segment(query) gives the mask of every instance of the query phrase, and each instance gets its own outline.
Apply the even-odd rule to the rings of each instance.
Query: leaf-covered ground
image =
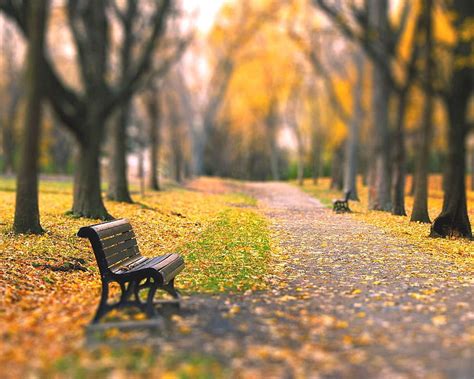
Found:
[[[9,218],[2,232],[2,262],[0,284],[7,294],[1,305],[2,330],[0,364],[13,376],[25,375],[29,369],[44,377],[95,377],[109,375],[114,377],[219,378],[237,377],[334,378],[471,378],[473,372],[474,330],[472,245],[466,241],[429,240],[426,236],[427,226],[408,224],[406,219],[366,211],[348,215],[335,215],[318,201],[293,186],[277,183],[243,185],[215,180],[199,180],[188,190],[176,189],[141,199],[142,205],[107,204],[115,216],[127,215],[134,224],[143,223],[137,230],[144,255],[176,250],[186,255],[187,266],[178,283],[191,295],[184,299],[182,310],[166,320],[167,330],[130,333],[110,330],[105,341],[84,337],[83,325],[91,318],[98,296],[98,279],[88,247],[73,236],[82,220],[74,220],[62,215],[65,199],[70,197],[69,186],[61,184],[47,185],[41,196],[59,196],[50,200],[59,207],[43,217],[49,233],[42,237],[15,237],[8,233]],[[2,190],[2,215],[12,211],[11,192]],[[50,266],[71,267],[84,266],[88,271],[59,272],[51,270]],[[308,187],[311,192],[326,201],[333,195],[322,188]],[[239,194],[244,190],[258,200]]]
[[[71,182],[42,182],[40,194],[41,220],[46,233],[40,236],[18,236],[11,233],[12,217],[14,210],[14,182],[3,179],[0,183],[0,367],[3,375],[18,377],[33,373],[61,371],[61,364],[71,354],[83,352],[84,328],[94,314],[100,291],[100,280],[93,255],[87,242],[75,237],[80,226],[94,223],[93,220],[75,219],[65,215],[72,199]],[[114,217],[127,217],[134,227],[142,254],[153,256],[176,250],[185,256],[186,270],[178,277],[177,284],[185,294],[210,293],[264,289],[266,285],[266,276],[273,271],[270,242],[267,221],[253,209],[254,199],[239,193],[231,193],[220,181],[208,179],[194,183],[188,190],[176,188],[159,193],[148,193],[145,197],[135,196],[137,203],[132,205],[107,202],[107,208]],[[142,358],[141,354],[120,355],[120,361],[140,370]],[[98,362],[109,360],[106,353]]]
[[[474,249],[473,242],[465,239],[439,239],[427,238],[430,232],[430,224],[411,222],[409,220],[413,204],[413,197],[406,196],[406,211],[409,216],[394,216],[388,212],[368,211],[368,188],[361,185],[358,187],[360,202],[350,201],[350,207],[353,212],[352,216],[359,220],[375,226],[400,239],[416,246],[425,252],[450,261],[454,260],[458,266],[474,269]],[[306,181],[302,189],[315,197],[328,207],[332,208],[332,200],[343,197],[340,192],[329,189],[330,183],[329,178],[322,178],[315,186],[310,179]],[[441,180],[441,176],[433,175],[429,182],[429,193],[428,208],[431,220],[438,216],[442,208],[443,196]],[[469,218],[474,222],[474,192],[467,192]]]

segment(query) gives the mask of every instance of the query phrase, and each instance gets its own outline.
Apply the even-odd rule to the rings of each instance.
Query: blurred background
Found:
[[[45,99],[39,153],[39,169],[42,174],[80,177],[86,168],[77,167],[97,146],[102,180],[111,200],[130,201],[129,182],[140,184],[142,190],[160,188],[163,177],[179,182],[201,175],[251,180],[297,180],[303,185],[305,177],[317,183],[318,177],[331,177],[330,187],[351,192],[350,197],[358,199],[357,182],[369,186],[370,207],[404,214],[404,193],[415,194],[417,186],[424,189],[429,174],[439,174],[438,182],[461,183],[454,192],[465,186],[465,173],[472,173],[468,185],[474,190],[474,152],[472,84],[473,78],[473,6],[470,0],[290,0],[194,1],[113,0],[107,1],[56,0],[49,3],[44,50],[47,62],[41,81]],[[18,166],[25,108],[25,71],[27,64],[25,29],[25,1],[2,1],[0,16],[0,116],[1,142],[0,172],[13,176]],[[426,189],[417,195],[426,202]],[[100,115],[91,121],[95,107]]]

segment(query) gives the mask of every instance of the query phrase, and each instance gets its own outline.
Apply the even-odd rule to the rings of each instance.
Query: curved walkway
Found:
[[[473,277],[457,270],[453,263],[441,261],[374,227],[358,221],[349,215],[336,215],[296,188],[282,183],[248,184],[248,189],[259,201],[258,208],[268,216],[281,242],[281,248],[290,255],[284,269],[285,282],[274,277],[274,289],[268,292],[222,297],[191,299],[182,318],[186,320],[186,337],[178,334],[172,337],[173,349],[198,352],[216,357],[237,376],[251,377],[406,378],[472,378],[474,374],[474,340]]]

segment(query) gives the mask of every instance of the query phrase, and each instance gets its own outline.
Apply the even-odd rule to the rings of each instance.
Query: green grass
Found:
[[[270,271],[271,249],[271,244],[267,221],[252,209],[229,208],[222,211],[215,222],[210,225],[197,239],[185,245],[180,249],[186,257],[187,265],[187,271],[182,280],[191,282],[187,287],[196,288],[195,283],[202,283],[198,290],[203,292],[244,291],[250,289],[262,289],[264,285],[264,276]]]

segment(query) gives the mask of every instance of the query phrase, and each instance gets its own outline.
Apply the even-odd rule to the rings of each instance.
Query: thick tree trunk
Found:
[[[44,68],[43,61],[44,40],[48,5],[48,0],[37,0],[28,4],[28,26],[30,38],[28,43],[26,81],[26,110],[22,142],[21,157],[17,181],[16,201],[14,223],[14,232],[19,233],[31,233],[38,234],[43,232],[40,222],[38,199],[38,168],[39,146],[41,134],[42,106],[42,97],[44,90],[42,77]]]
[[[397,124],[395,136],[395,148],[393,172],[392,193],[392,214],[397,215],[406,216],[405,203],[405,190],[406,168],[405,132],[404,122],[408,92],[408,87],[399,94],[397,117]]]
[[[433,4],[432,0],[424,0],[423,21],[425,32],[425,63],[424,72],[426,85],[424,90],[425,94],[425,102],[419,152],[415,168],[416,182],[414,197],[413,211],[411,217],[411,221],[431,223],[428,210],[428,188],[430,150],[432,135],[433,94],[430,87],[433,82],[433,71],[434,63],[432,57],[432,8]]]
[[[126,144],[127,138],[126,132],[129,116],[129,110],[130,106],[128,101],[119,112],[118,119],[114,119],[109,131],[109,136],[111,139],[110,162],[109,171],[109,179],[107,196],[110,200],[128,203],[133,203],[129,190],[127,172],[126,150],[127,150]]]
[[[453,76],[452,83],[452,93],[447,103],[449,120],[448,143],[448,151],[446,177],[446,190],[444,194],[443,209],[441,213],[434,221],[431,228],[431,236],[437,237],[439,236],[444,237],[451,236],[472,238],[472,232],[467,210],[465,173],[466,169],[466,137],[468,129],[467,120],[467,111],[471,88],[470,84],[471,74],[468,68],[463,69],[465,70],[456,71]]]
[[[373,154],[374,166],[374,179],[372,182],[372,187],[369,193],[369,209],[375,210],[390,211],[392,208],[391,204],[390,181],[390,147],[388,117],[388,111],[390,92],[390,84],[383,67],[379,64],[374,64],[373,75],[373,90],[372,103],[374,111],[374,150]],[[387,35],[389,30],[388,13],[388,4],[387,0],[370,0],[370,9],[371,23],[372,27],[379,31],[381,42],[375,45],[379,55],[384,62],[388,62],[389,58],[386,51],[385,45],[388,41]]]
[[[71,213],[77,217],[83,217],[95,219],[107,220],[113,218],[108,213],[103,202],[101,188],[100,160],[101,144],[103,133],[102,125],[105,121],[101,117],[95,116],[100,108],[99,104],[97,109],[92,103],[87,108],[89,111],[89,120],[90,125],[87,129],[88,133],[87,137],[80,141],[76,159],[76,166],[74,180],[73,204]]]
[[[158,191],[160,190],[159,173],[159,159],[161,139],[160,136],[160,105],[156,95],[148,96],[147,107],[149,123],[150,162],[151,164],[150,170],[149,185],[151,190]]]
[[[364,59],[361,52],[356,52],[354,57],[357,74],[357,81],[353,88],[353,114],[350,122],[349,133],[347,140],[346,147],[344,177],[344,188],[345,192],[351,191],[349,199],[358,201],[357,182],[358,158],[359,140],[360,126],[363,120],[363,110],[362,99],[363,79]]]

